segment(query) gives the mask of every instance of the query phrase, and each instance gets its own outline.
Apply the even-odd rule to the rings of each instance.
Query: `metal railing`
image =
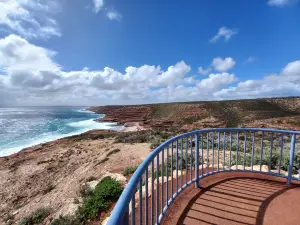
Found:
[[[299,168],[300,158],[295,152],[298,148],[297,136],[299,136],[300,132],[295,131],[249,128],[218,128],[214,129],[206,129],[194,131],[171,138],[152,151],[146,159],[141,164],[131,178],[124,190],[112,212],[107,225],[140,224],[151,225],[156,224],[160,224],[168,209],[176,197],[185,189],[189,186],[194,183],[196,188],[199,187],[199,180],[210,175],[221,172],[240,171],[246,171],[287,178],[287,183],[290,184],[292,180],[299,180],[298,168]]]

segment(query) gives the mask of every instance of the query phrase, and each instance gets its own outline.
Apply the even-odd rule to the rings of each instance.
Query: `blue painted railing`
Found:
[[[265,174],[286,178],[289,185],[292,180],[299,180],[299,175],[295,175],[294,167],[299,167],[298,163],[295,159],[295,153],[297,141],[300,132],[295,131],[251,128],[218,128],[199,130],[179,135],[168,140],[155,149],[149,155],[141,164],[131,178],[119,199],[108,221],[108,225],[143,224],[147,225],[160,224],[168,209],[174,200],[185,188],[194,183],[196,188],[198,188],[200,179],[213,174],[221,172],[240,171],[246,171]],[[282,168],[284,163],[288,171],[284,172]]]

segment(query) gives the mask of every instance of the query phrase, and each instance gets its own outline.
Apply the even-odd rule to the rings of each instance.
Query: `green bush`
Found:
[[[92,219],[96,217],[99,211],[107,209],[110,205],[118,199],[121,194],[123,189],[122,188],[120,184],[115,180],[110,177],[105,177],[96,185],[95,189],[91,195],[85,198],[83,204],[78,210],[77,215],[80,219],[82,221],[86,221],[90,219]]]
[[[39,208],[28,216],[23,218],[20,222],[19,225],[33,225],[42,223],[45,218],[49,215],[50,215],[50,210],[46,208]]]
[[[123,190],[121,185],[115,180],[110,177],[105,177],[97,184],[94,191],[84,192],[83,201],[83,205],[79,207],[74,216],[61,216],[53,221],[50,225],[85,225],[88,221],[93,219],[97,216],[99,212],[107,209],[114,202],[118,199],[121,194]]]
[[[139,166],[128,166],[130,167],[126,167],[123,172],[123,175],[126,176],[130,175],[134,173],[138,167]]]
[[[273,149],[272,153],[272,157],[270,159],[270,151],[269,149],[265,149],[263,150],[262,159],[262,165],[268,165],[268,167],[271,161],[271,169],[276,169],[279,167],[280,161],[280,151],[277,149]],[[243,165],[244,161],[244,153],[239,151],[238,155],[238,159],[236,159],[236,152],[232,152],[232,165],[236,165],[236,160],[238,165]],[[282,156],[281,169],[288,171],[289,161],[289,151],[283,151]],[[297,153],[295,154],[293,171],[294,175],[298,171],[300,163],[300,155]],[[259,165],[260,163],[260,153],[261,152],[257,151],[254,154],[253,161],[253,165]],[[245,166],[251,166],[251,153],[246,153],[245,162]]]
[[[80,221],[74,216],[61,216],[58,218],[54,219],[51,223],[51,225],[81,225]]]

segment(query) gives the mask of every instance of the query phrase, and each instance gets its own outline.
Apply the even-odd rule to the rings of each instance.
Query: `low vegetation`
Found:
[[[53,221],[52,221],[51,225],[84,225],[88,223],[88,221],[92,220],[98,216],[99,212],[103,211],[107,209],[118,199],[121,194],[123,190],[121,185],[115,180],[110,177],[105,177],[97,184],[94,191],[91,190],[86,187],[79,192],[82,194],[83,200],[83,204],[79,207],[74,216],[61,216]]]
[[[29,215],[28,216],[23,218],[20,222],[19,225],[32,225],[41,224],[48,215],[50,215],[50,210],[46,208],[40,208],[33,212]]]
[[[134,173],[138,167],[139,166],[130,166],[128,167],[127,167],[124,169],[123,174],[124,176],[128,176]]]
[[[260,165],[260,159],[262,165],[266,165],[269,166],[270,164],[270,170],[278,169],[280,165],[280,152],[277,148],[272,151],[272,157],[270,154],[270,150],[268,149],[264,149],[262,154],[262,158],[261,160],[260,158],[260,152],[255,152],[253,156],[253,165]],[[250,153],[246,153],[244,157],[244,152],[240,151],[238,153],[238,157],[236,157],[236,152],[232,152],[232,165],[244,165],[244,160],[245,162],[245,166],[249,167],[250,165],[251,167],[252,154]],[[289,152],[285,150],[282,154],[281,169],[288,172],[288,168],[290,159]],[[300,168],[300,156],[297,152],[295,155],[294,161],[293,174],[297,173]]]

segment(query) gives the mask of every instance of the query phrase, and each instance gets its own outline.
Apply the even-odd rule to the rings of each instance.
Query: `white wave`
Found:
[[[74,127],[78,129],[77,131],[66,134],[61,134],[57,132],[52,132],[44,133],[40,135],[33,139],[28,140],[21,142],[10,143],[10,145],[6,147],[2,146],[0,150],[0,157],[5,156],[7,156],[15,153],[18,152],[23,149],[47,142],[70,136],[76,135],[95,129],[104,129],[119,130],[123,128],[122,126],[117,126],[117,124],[115,123],[104,122],[104,123],[94,121],[94,119],[90,119],[88,120],[73,122],[66,125],[68,125]]]

